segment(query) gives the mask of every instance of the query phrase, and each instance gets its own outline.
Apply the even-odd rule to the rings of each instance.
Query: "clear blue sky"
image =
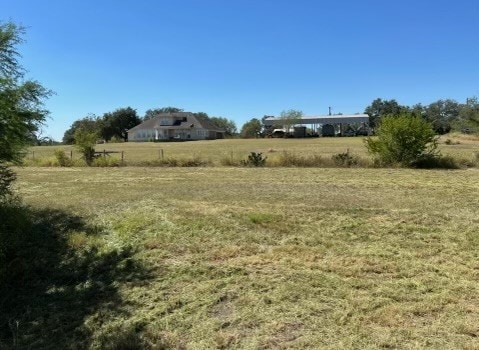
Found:
[[[479,95],[479,0],[324,0],[95,0],[0,0],[0,21],[11,20],[27,27],[26,42],[21,48],[22,63],[29,71],[29,77],[36,79],[57,93],[46,104],[51,113],[44,135],[60,140],[73,121],[92,113],[99,115],[120,107],[132,106],[142,116],[148,108],[175,106],[192,112],[200,111],[234,120],[239,127],[250,118],[277,114],[286,109],[300,109],[307,115],[327,114],[330,105],[336,113],[360,113],[374,98],[396,99],[400,104],[410,105],[420,102],[426,104],[441,98],[452,98],[462,102],[468,97]]]

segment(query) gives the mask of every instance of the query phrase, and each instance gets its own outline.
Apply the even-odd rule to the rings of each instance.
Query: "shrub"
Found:
[[[224,166],[239,166],[243,164],[241,160],[236,159],[233,157],[232,157],[225,156],[220,159],[220,164]]]
[[[95,156],[95,152],[94,147],[98,138],[98,134],[94,132],[90,132],[83,129],[79,129],[75,132],[74,137],[76,146],[81,154],[87,165],[91,165]]]
[[[244,161],[236,157],[235,156],[233,151],[232,151],[228,153],[224,153],[221,159],[220,160],[220,164],[224,166],[239,166],[243,165]]]
[[[456,169],[461,168],[454,158],[450,156],[446,156],[430,154],[423,155],[413,162],[411,164],[412,167],[422,169],[435,169],[433,168],[442,169]]]
[[[429,157],[437,155],[437,138],[431,125],[420,117],[416,117],[409,114],[403,114],[397,117],[391,116],[383,117],[377,131],[377,138],[368,137],[365,141],[367,149],[375,157],[376,161],[379,165],[391,165],[398,164],[402,166],[409,167],[416,163],[425,156]]]
[[[93,160],[90,165],[92,166],[99,167],[116,167],[121,165],[121,160],[117,158],[107,157],[98,157],[94,159]]]
[[[70,167],[72,164],[72,162],[70,158],[68,158],[68,157],[64,151],[60,149],[56,149],[54,152],[55,157],[58,162],[59,166],[66,167]]]
[[[339,153],[332,156],[332,160],[334,161],[335,165],[342,167],[349,167],[353,166],[358,165],[359,161],[358,157],[349,153],[349,148],[347,151],[343,153]]]
[[[144,161],[133,164],[136,165],[151,167],[199,167],[211,165],[211,161],[202,159],[198,157],[194,157],[192,158],[169,158],[161,159],[150,161]]]
[[[255,153],[257,152],[252,152],[248,155],[248,159],[244,161],[244,165],[249,166],[261,167],[265,165],[267,157],[263,156],[261,152]]]
[[[320,155],[302,156],[298,155],[285,151],[280,154],[280,156],[275,163],[275,165],[288,167],[292,166],[299,167],[318,167],[332,165],[327,159],[323,159]]]

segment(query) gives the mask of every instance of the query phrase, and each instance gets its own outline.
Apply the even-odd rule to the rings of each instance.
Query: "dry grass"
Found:
[[[267,157],[267,165],[271,166],[286,165],[313,166],[326,167],[336,165],[331,159],[332,156],[349,151],[350,154],[357,158],[359,166],[370,166],[371,160],[364,145],[364,137],[339,137],[337,138],[276,139],[234,139],[207,141],[181,142],[146,143],[131,143],[103,144],[96,146],[97,151],[111,151],[124,152],[124,165],[146,166],[185,165],[189,164],[235,166],[240,165],[248,156],[252,152],[259,152]],[[443,154],[453,156],[460,164],[469,165],[477,163],[477,154],[479,150],[479,139],[470,135],[451,134],[440,137],[440,149]],[[25,161],[25,165],[34,166],[53,166],[58,165],[53,152],[58,149],[64,149],[68,157],[73,150],[73,165],[81,165],[80,154],[71,146],[38,146],[30,149]],[[111,158],[116,160],[109,163],[119,164],[120,154],[112,154]],[[285,153],[296,160],[285,165]]]
[[[99,247],[104,251],[128,246],[135,252],[129,259],[149,273],[140,280],[126,278],[103,282],[116,290],[115,302],[98,304],[76,320],[76,330],[60,323],[54,326],[68,338],[80,329],[86,334],[91,348],[185,348],[200,349],[223,348],[405,348],[477,348],[479,300],[478,269],[479,233],[479,186],[477,170],[435,171],[391,169],[207,168],[124,168],[111,169],[73,168],[19,168],[18,189],[27,203],[36,208],[53,208],[77,215],[102,230],[100,236],[79,230],[67,231],[69,245],[80,251]],[[44,312],[32,305],[29,316],[38,323]],[[28,344],[29,325],[19,335],[23,345]],[[51,307],[62,308],[61,300],[53,300]],[[122,314],[111,311],[112,305],[121,306]],[[69,281],[71,288],[79,282]]]

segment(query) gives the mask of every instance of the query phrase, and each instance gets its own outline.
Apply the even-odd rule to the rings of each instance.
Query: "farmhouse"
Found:
[[[190,112],[178,112],[174,113],[163,113],[159,114],[154,118],[148,120],[136,126],[128,131],[128,140],[138,142],[156,140],[208,140],[224,138],[225,131],[215,126],[209,121]]]

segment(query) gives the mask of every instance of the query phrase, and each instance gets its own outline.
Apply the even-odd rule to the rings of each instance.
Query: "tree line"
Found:
[[[93,114],[84,117],[73,122],[69,129],[65,131],[64,135],[62,140],[64,144],[71,144],[75,143],[75,133],[79,130],[92,134],[96,134],[98,138],[106,142],[115,141],[128,141],[128,130],[145,121],[153,118],[162,113],[170,113],[183,112],[183,109],[175,107],[165,107],[149,109],[146,111],[143,117],[139,116],[136,110],[130,107],[124,108],[119,108],[111,112],[104,113],[101,117]],[[209,120],[214,125],[224,130],[227,136],[234,136],[237,132],[237,128],[235,122],[223,117],[210,117],[206,112],[196,112],[195,115],[200,118]]]
[[[477,97],[466,98],[466,103],[460,103],[452,99],[440,99],[427,105],[424,105],[420,103],[410,106],[400,104],[394,99],[389,100],[380,98],[375,99],[365,108],[364,113],[369,115],[369,125],[373,131],[378,128],[382,119],[387,116],[398,117],[405,114],[419,117],[429,123],[436,134],[442,135],[451,131],[474,132],[479,132],[479,101]],[[265,118],[271,117],[266,115],[262,118],[253,118],[245,123],[242,127],[240,133],[240,137],[245,138],[254,138],[262,135],[264,128],[263,122]],[[303,115],[302,111],[290,110],[282,111],[279,117],[278,127],[284,127],[288,128],[298,123]]]
[[[460,103],[452,99],[440,99],[427,105],[419,103],[411,106],[400,105],[395,99],[388,100],[384,100],[380,98],[375,99],[371,104],[367,106],[364,112],[369,115],[371,128],[376,129],[379,125],[382,118],[386,116],[399,116],[405,114],[410,114],[423,119],[431,125],[435,133],[440,135],[445,134],[453,130],[467,132],[477,131],[476,129],[479,125],[479,101],[477,97],[467,98],[465,103]]]

